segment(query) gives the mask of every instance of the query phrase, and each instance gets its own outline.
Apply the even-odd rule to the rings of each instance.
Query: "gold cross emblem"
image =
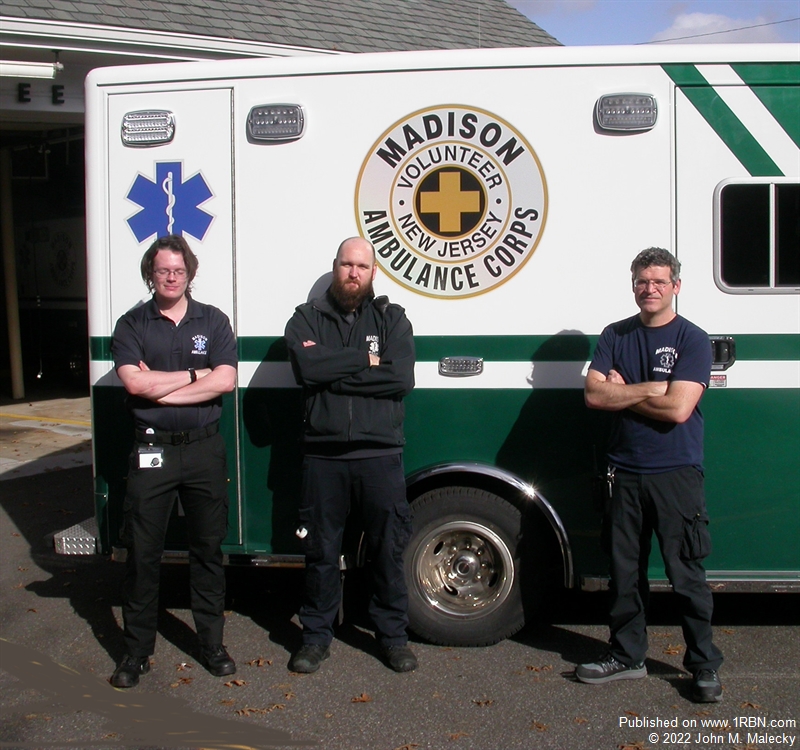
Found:
[[[461,190],[461,173],[457,171],[440,171],[439,176],[439,190],[422,192],[420,196],[420,212],[439,214],[439,232],[461,232],[461,218],[463,213],[475,213],[481,211],[481,192],[474,190]]]

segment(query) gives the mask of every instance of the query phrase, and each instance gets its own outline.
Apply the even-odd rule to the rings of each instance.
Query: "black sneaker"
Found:
[[[330,650],[328,646],[317,644],[305,644],[294,654],[290,662],[289,667],[290,671],[301,673],[312,673],[318,670],[322,661],[326,660],[330,655]]]
[[[201,647],[201,654],[202,660],[207,670],[214,676],[228,676],[236,673],[236,666],[234,660],[232,659],[223,644],[212,646],[205,646]]]
[[[396,672],[408,672],[413,671],[417,668],[418,664],[417,658],[407,645],[396,645],[394,646],[384,646],[381,650],[389,666]]]
[[[150,668],[150,664],[149,657],[136,657],[129,655],[125,655],[121,660],[111,678],[111,684],[117,688],[129,688],[134,687],[138,684],[140,676],[149,672]]]
[[[717,702],[722,701],[722,685],[717,671],[709,669],[700,669],[694,674],[692,682],[691,696],[694,701],[702,703]]]
[[[600,684],[611,681],[627,679],[637,679],[646,677],[647,671],[643,662],[630,666],[620,663],[612,654],[606,654],[599,662],[579,665],[575,671],[576,678],[582,682],[589,684]]]

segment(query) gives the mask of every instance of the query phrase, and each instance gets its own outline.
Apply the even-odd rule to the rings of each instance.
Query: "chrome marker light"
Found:
[[[254,107],[250,110],[247,122],[247,137],[252,142],[279,142],[297,140],[304,134],[305,124],[304,112],[300,105],[292,104],[267,104]]]
[[[172,112],[162,110],[133,111],[124,115],[121,130],[121,138],[124,145],[134,147],[145,147],[159,145],[172,142],[175,131],[175,117]]]
[[[654,127],[657,117],[657,106],[654,96],[646,94],[626,93],[602,96],[596,103],[596,120],[600,129],[612,131],[647,131]]]

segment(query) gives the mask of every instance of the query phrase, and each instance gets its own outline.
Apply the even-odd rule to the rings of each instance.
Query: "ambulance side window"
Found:
[[[722,288],[739,292],[750,291],[756,293],[770,290],[784,292],[800,288],[800,185],[786,182],[772,182],[756,183],[751,182],[741,184],[727,183],[718,192],[718,217],[717,280]]]
[[[779,286],[800,286],[800,184],[776,185],[777,193],[777,220],[776,224],[777,254],[777,282]]]

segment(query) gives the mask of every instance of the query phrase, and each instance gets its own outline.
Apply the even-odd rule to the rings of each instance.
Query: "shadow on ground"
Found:
[[[99,556],[58,556],[53,549],[53,534],[92,515],[92,474],[89,466],[4,481],[1,504],[16,530],[10,533],[24,537],[34,563],[51,577],[25,585],[39,597],[68,599],[74,611],[84,619],[113,662],[122,656],[122,635],[112,608],[119,607],[123,565]],[[275,642],[290,652],[300,644],[300,630],[293,618],[299,609],[304,574],[298,569],[229,568],[226,609],[251,619]],[[514,639],[531,647],[560,653],[565,661],[576,663],[595,657],[603,645],[600,641],[572,632],[565,626],[605,624],[606,620],[606,594],[569,591],[551,592],[536,611],[536,616]],[[800,620],[800,594],[757,594],[729,593],[715,595],[715,626],[776,625],[797,625]],[[190,627],[168,610],[189,610],[187,565],[166,565],[162,568],[160,635],[193,658],[197,658],[194,635]],[[366,576],[358,570],[346,575],[344,605],[344,625],[339,628],[339,637],[351,646],[374,654],[374,641],[363,630],[371,630],[367,616]],[[650,626],[679,626],[672,595],[668,593],[653,593],[647,618]]]

